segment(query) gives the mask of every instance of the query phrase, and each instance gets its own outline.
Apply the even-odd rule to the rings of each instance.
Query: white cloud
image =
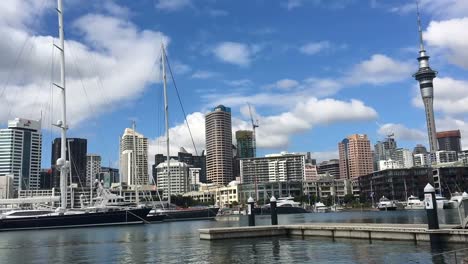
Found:
[[[160,10],[169,11],[167,12],[177,11],[182,9],[186,7],[192,6],[192,4],[191,0],[157,0],[155,3],[155,7]]]
[[[295,80],[285,78],[287,79],[283,79],[279,80],[272,84],[265,86],[267,88],[274,89],[289,90],[298,86],[299,84],[299,82]]]
[[[429,45],[439,48],[445,51],[449,61],[454,64],[468,69],[468,43],[465,36],[468,25],[468,17],[458,19],[454,19],[442,21],[432,21],[429,25],[426,32],[424,33],[424,37],[427,41]]]
[[[297,8],[301,6],[302,6],[303,2],[302,0],[286,0],[286,3],[284,3],[284,7],[289,10],[291,10],[295,8]]]
[[[74,28],[76,33],[81,35],[82,42],[71,40],[65,42],[67,89],[67,105],[69,124],[73,127],[85,120],[111,110],[139,96],[148,84],[155,83],[157,75],[152,69],[154,61],[160,56],[159,47],[154,43],[168,43],[169,39],[163,33],[149,30],[140,30],[135,24],[120,18],[99,14],[89,14],[76,19],[72,24],[65,24],[65,28]],[[53,80],[51,79],[52,43],[59,43],[55,37],[37,34],[24,27],[34,15],[41,17],[45,11],[38,7],[37,1],[0,1],[0,12],[5,15],[0,17],[0,34],[10,37],[0,42],[3,57],[0,61],[0,78],[6,81],[6,76],[10,76],[7,92],[3,93],[0,100],[0,118],[2,122],[17,116],[28,118],[38,119],[42,109],[45,120],[58,120],[58,111],[54,111],[54,116],[50,118],[51,108],[50,81],[56,81],[59,75],[58,68],[57,50],[55,50]],[[15,64],[15,60],[23,43],[25,43],[25,51],[21,57],[15,70],[10,66]],[[54,89],[55,104],[53,108],[58,109],[58,89]],[[84,85],[86,94],[83,90]]]
[[[331,46],[330,42],[326,41],[321,41],[319,42],[311,42],[304,45],[299,48],[300,52],[309,55],[314,55],[323,51],[327,49],[331,48]]]
[[[195,71],[192,75],[191,78],[198,79],[208,79],[213,78],[219,75],[218,73],[210,71],[198,70],[199,71]]]
[[[335,151],[325,151],[315,152],[311,152],[311,158],[316,159],[318,163],[323,161],[327,161],[333,159],[337,159],[339,158],[339,154],[337,150],[333,150]]]
[[[378,134],[382,136],[386,136],[392,134],[393,134],[395,138],[399,140],[414,141],[419,141],[427,139],[427,137],[426,132],[425,132],[421,130],[409,128],[402,124],[388,123],[380,126],[377,132]]]
[[[304,80],[302,85],[301,86],[304,91],[308,91],[312,95],[316,97],[323,97],[332,95],[337,93],[343,86],[343,84],[339,81],[331,79],[323,78],[316,78],[312,77]]]
[[[215,47],[213,51],[215,56],[220,60],[224,62],[241,66],[249,66],[252,60],[252,56],[258,51],[258,47],[254,45],[253,46],[249,46],[245,44],[236,42],[222,42]]]
[[[440,111],[446,114],[451,115],[464,114],[468,113],[468,81],[464,80],[458,80],[447,77],[441,78],[434,78],[434,108],[436,111]],[[415,86],[415,95],[412,100],[413,104],[418,107],[423,109],[424,107],[421,96],[419,92],[419,87]]]
[[[395,60],[385,55],[379,54],[373,54],[369,60],[366,60],[354,66],[354,67],[346,79],[347,83],[353,84],[368,83],[376,85],[388,84],[389,83],[401,81],[408,78],[411,78],[411,74],[414,70],[414,65],[408,62],[406,62]]]
[[[173,69],[175,73],[182,75],[187,73],[191,71],[192,70],[190,66],[178,61],[175,61],[173,65]]]
[[[465,0],[420,0],[420,12],[428,13],[436,17],[445,19],[452,18],[463,17],[468,15],[468,2]],[[404,5],[395,6],[390,9],[392,12],[396,12],[405,14],[410,13],[416,13],[416,3],[413,1]]]
[[[237,87],[249,87],[253,86],[254,83],[249,79],[240,79],[238,80],[226,80],[225,83],[230,86]]]
[[[229,14],[230,13],[224,10],[218,9],[209,9],[208,12],[209,15],[213,17],[215,17],[228,16]]]
[[[374,120],[377,116],[376,111],[357,100],[345,101],[341,101],[333,99],[324,99],[322,100],[312,97],[296,99],[297,105],[293,105],[287,110],[278,114],[269,115],[263,116],[259,115],[254,107],[252,108],[254,119],[258,119],[260,126],[257,130],[257,146],[260,148],[275,149],[287,147],[290,139],[292,135],[309,130],[316,126],[326,124],[330,124],[338,122],[354,122]],[[170,128],[170,145],[171,153],[175,154],[180,147],[184,147],[190,152],[194,153],[194,151],[187,126],[183,123]],[[205,143],[205,123],[204,114],[200,112],[191,113],[187,118],[199,154],[204,149]],[[241,106],[242,119],[236,116],[232,116],[232,128],[233,134],[238,130],[251,129],[250,116],[246,107],[245,97],[242,104],[235,107]],[[150,141],[150,156],[159,153],[165,153],[165,135]],[[251,101],[253,105],[257,106],[257,102]]]

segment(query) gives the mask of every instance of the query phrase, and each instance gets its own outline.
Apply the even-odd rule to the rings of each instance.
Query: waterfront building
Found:
[[[464,150],[458,153],[458,161],[462,164],[466,166],[468,166],[468,150]]]
[[[240,176],[242,184],[254,183],[284,181],[302,181],[305,175],[305,156],[301,154],[282,152],[283,153],[267,155],[263,157],[240,159]]]
[[[162,190],[163,194],[162,198],[167,200],[169,192],[172,195],[181,195],[189,191],[190,191],[189,165],[179,161],[172,159],[169,161],[169,180],[168,176],[167,162],[160,163],[156,168],[158,177],[157,182],[158,189]],[[170,179],[170,191],[169,188],[169,181]]]
[[[445,167],[440,167],[432,169],[431,173],[432,177],[431,183],[434,187],[437,193],[445,197],[449,198],[455,192],[468,190],[468,166],[447,166]]]
[[[101,171],[101,156],[96,154],[87,154],[87,159],[86,176],[88,185],[91,186],[93,185],[95,179],[98,179]]]
[[[246,204],[249,197],[253,197],[260,206],[264,204],[269,203],[270,198],[274,195],[276,198],[292,196],[293,197],[297,197],[303,194],[302,181],[291,181],[287,182],[260,182],[256,184],[254,183],[242,183],[239,189],[239,204]],[[255,198],[258,197],[258,200]]]
[[[438,164],[443,163],[447,163],[454,162],[458,161],[457,154],[457,152],[455,151],[438,151],[435,153],[436,159],[436,163]]]
[[[177,156],[172,156],[169,158],[183,162],[195,168],[199,168],[199,181],[205,183],[206,183],[206,158],[205,153],[206,152],[202,151],[200,157],[187,152],[184,148],[180,148]],[[161,154],[155,154],[155,162],[152,168],[152,173],[154,181],[157,182],[157,172],[156,167],[161,163],[167,160],[165,155]]]
[[[198,185],[201,183],[200,180],[200,168],[189,168],[189,179],[190,189],[191,191],[196,190],[198,189]]]
[[[414,166],[417,167],[425,167],[429,166],[428,154],[421,153],[419,154],[414,154],[413,156]]]
[[[460,130],[452,130],[450,131],[441,131],[436,133],[438,144],[439,150],[452,151],[460,152],[461,150],[461,143],[460,138],[461,140],[461,135]]]
[[[220,105],[212,109],[212,111],[205,116],[205,126],[206,148],[206,165],[207,181],[212,183],[226,185],[233,179],[233,168],[232,137],[231,114],[231,109],[222,105]]]
[[[40,185],[40,179],[41,159],[42,145],[41,122],[37,121],[20,118],[16,118],[8,121],[8,128],[0,129],[0,176],[13,175],[13,187],[15,191],[21,190],[38,189]]]
[[[335,179],[334,177],[327,175],[320,175],[317,179],[313,181],[303,181],[303,194],[309,197],[315,196],[318,201],[324,201],[322,200],[331,196],[335,199],[334,202],[340,204],[344,201],[344,196],[349,194],[353,194],[353,189],[351,185],[351,180],[347,179]]]
[[[77,138],[67,138],[66,140],[67,144],[66,149],[66,160],[70,162],[70,167],[72,178],[72,183],[74,183],[81,187],[89,186],[89,183],[86,178],[87,154],[87,139]],[[60,185],[60,171],[56,169],[55,165],[58,158],[60,158],[61,144],[61,138],[55,138],[52,145],[52,152],[51,165],[54,181],[54,186],[58,188]]]
[[[435,153],[438,149],[437,145],[436,128],[434,116],[433,105],[433,100],[434,94],[433,89],[433,80],[436,76],[437,72],[431,69],[429,65],[429,57],[426,53],[424,46],[423,37],[421,26],[420,16],[418,10],[418,27],[420,40],[419,47],[419,56],[417,59],[419,63],[419,70],[412,76],[419,82],[419,86],[422,98],[424,104],[428,135],[430,151],[431,153]]]
[[[382,141],[377,141],[377,142],[374,146],[374,154],[375,158],[377,161],[382,160],[386,160],[395,158],[394,157],[394,153],[393,153],[397,148],[397,143],[393,137],[389,137]]]
[[[239,203],[239,195],[240,185],[239,183],[235,181],[231,181],[227,186],[221,186],[216,190],[215,194],[215,199],[216,205],[220,206],[221,207],[229,207],[234,203]]]
[[[397,169],[402,168],[402,165],[397,161],[389,159],[390,160],[380,160],[379,163],[379,170]]]
[[[52,169],[41,169],[40,174],[40,184],[39,189],[52,189],[54,186],[54,180],[52,172]]]
[[[424,194],[424,187],[428,182],[432,183],[432,172],[430,168],[422,167],[413,167],[415,168],[403,169],[390,169],[378,171],[365,175],[361,176],[358,178],[361,195],[361,199],[371,203],[372,196],[375,204],[383,196],[389,198],[387,199],[405,201],[411,195],[422,198]]]
[[[247,130],[240,130],[235,133],[237,145],[236,144],[237,150],[237,156],[240,158],[250,158],[254,157],[255,150],[254,148],[254,144],[253,131]]]
[[[340,176],[340,169],[339,160],[337,159],[332,159],[328,161],[324,161],[318,164],[317,169],[318,174],[328,174],[336,178],[339,178]]]
[[[307,163],[305,164],[304,173],[304,181],[312,181],[317,180],[319,174],[318,173],[317,167],[318,166]]]
[[[129,128],[126,128],[122,137],[120,141],[120,165],[121,181],[129,185],[144,185],[148,184],[149,180],[148,169],[148,139],[141,134]]]
[[[373,172],[373,161],[372,154],[370,146],[370,142],[366,134],[355,134],[349,136],[341,141],[338,145],[339,149],[340,178],[352,179]]]
[[[427,154],[428,152],[425,146],[421,144],[418,144],[414,147],[413,154]]]
[[[11,175],[4,175],[0,176],[0,199],[8,199],[13,198],[15,197],[14,186],[14,174],[9,174]]]
[[[113,183],[119,183],[120,181],[119,169],[108,167],[101,167],[100,170],[99,177],[98,179],[103,182],[104,182],[104,187],[107,188],[111,187]]]
[[[394,158],[399,164],[401,169],[402,168],[410,168],[414,166],[414,160],[412,152],[410,150],[402,148],[399,148],[394,151]]]

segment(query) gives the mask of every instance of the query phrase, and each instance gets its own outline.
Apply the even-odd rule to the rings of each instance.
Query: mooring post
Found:
[[[428,229],[439,229],[438,217],[437,212],[437,205],[435,195],[435,191],[434,187],[430,184],[429,183],[425,186],[424,191],[424,198],[425,208],[427,213],[428,223]]]
[[[249,197],[248,202],[248,222],[249,226],[255,226],[255,220],[254,203],[255,203],[253,198],[251,197]]]
[[[273,225],[278,225],[277,205],[277,202],[275,197],[273,195],[270,199],[271,223]]]

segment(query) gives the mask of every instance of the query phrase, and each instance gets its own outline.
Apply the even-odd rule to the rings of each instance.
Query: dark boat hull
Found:
[[[277,214],[291,214],[308,213],[308,211],[303,208],[299,207],[277,207]],[[263,208],[254,208],[254,211],[256,215],[271,215],[271,211],[269,207],[265,207]]]
[[[140,224],[144,223],[146,217],[150,210],[150,208],[137,208],[139,209],[124,210],[90,213],[64,215],[48,216],[0,219],[0,231],[23,230],[36,229],[65,228],[99,226],[130,224]]]
[[[159,214],[152,214],[148,215],[146,219],[151,222],[153,222],[152,218],[162,214],[165,215],[164,221],[183,221],[194,220],[213,219],[215,218],[220,208],[204,208],[200,209],[198,208],[194,209],[188,208],[190,209],[176,210],[168,210],[164,211]]]

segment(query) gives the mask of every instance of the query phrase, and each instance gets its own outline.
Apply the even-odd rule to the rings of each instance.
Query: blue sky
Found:
[[[366,133],[374,143],[393,132],[400,146],[412,149],[417,142],[427,145],[424,114],[416,81],[410,76],[417,71],[418,39],[414,1],[356,0],[290,0],[278,1],[256,0],[245,1],[189,0],[93,1],[85,5],[80,0],[65,0],[66,58],[70,136],[88,138],[88,152],[101,154],[105,165],[118,166],[118,138],[135,118],[138,130],[151,140],[150,155],[163,152],[162,137],[164,132],[162,94],[159,70],[160,45],[163,41],[167,47],[168,55],[195,140],[198,151],[204,149],[204,115],[211,107],[221,104],[231,107],[233,115],[233,130],[250,128],[247,101],[252,105],[260,126],[258,130],[259,155],[280,151],[300,152],[311,151],[320,160],[337,157],[337,143],[351,133]],[[10,1],[0,2],[0,60],[1,123],[16,116],[37,119],[43,114],[43,166],[50,166],[50,142],[59,133],[50,124],[59,118],[58,91],[51,90],[50,82],[59,78],[57,54],[51,47],[57,39],[57,21],[54,1],[44,0]],[[432,68],[440,72],[434,86],[437,130],[461,129],[463,147],[468,148],[468,119],[468,41],[464,38],[468,24],[468,3],[463,0],[421,0],[422,21],[425,40]],[[171,151],[175,153],[180,146],[193,150],[173,85],[169,82]]]

